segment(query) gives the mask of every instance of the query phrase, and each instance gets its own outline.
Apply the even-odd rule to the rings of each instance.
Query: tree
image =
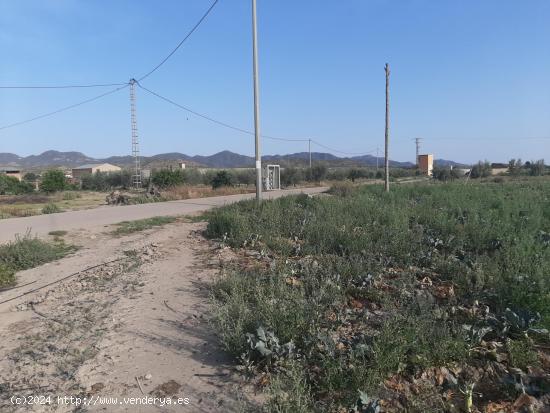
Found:
[[[451,168],[449,167],[439,167],[435,166],[432,172],[432,174],[433,178],[445,182],[452,179]]]
[[[307,180],[309,181],[318,182],[322,181],[326,176],[328,171],[327,167],[324,165],[316,165],[314,166],[308,170],[307,176]]]
[[[40,189],[45,192],[49,193],[59,191],[66,189],[67,185],[66,178],[63,171],[54,169],[53,170],[49,170],[42,175],[42,181],[40,185]]]
[[[523,165],[521,159],[511,159],[508,164],[508,168],[509,174],[513,176],[517,176],[521,174],[521,172]]]
[[[185,181],[183,170],[179,169],[174,170],[166,169],[162,169],[154,172],[152,176],[152,180],[153,184],[160,188],[172,187],[183,184]]]
[[[38,179],[39,177],[40,176],[32,172],[28,172],[23,176],[23,180],[27,182],[36,182]]]
[[[537,160],[539,161],[529,163],[529,174],[532,176],[541,176],[545,174],[545,170],[546,168],[544,163],[544,159]]]
[[[233,178],[231,174],[227,171],[226,170],[222,170],[222,171],[217,172],[212,179],[211,184],[213,189],[216,189],[225,186],[232,186],[233,184]]]
[[[491,164],[487,161],[484,162],[480,161],[475,165],[473,166],[470,173],[470,177],[473,178],[478,178],[490,176],[492,172],[492,169]]]
[[[364,175],[363,171],[359,169],[353,168],[349,170],[348,177],[352,182],[355,182],[355,180],[363,177]]]
[[[303,180],[303,176],[301,170],[293,167],[288,167],[281,170],[281,183],[283,187],[295,186]]]
[[[27,182],[21,182],[16,178],[11,176],[7,176],[3,174],[0,174],[0,195],[16,195],[33,192],[34,188],[33,185]]]

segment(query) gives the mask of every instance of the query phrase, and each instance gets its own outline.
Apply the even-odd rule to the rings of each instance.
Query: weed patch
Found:
[[[113,231],[112,234],[117,235],[125,235],[133,233],[142,231],[156,227],[162,226],[174,222],[178,219],[175,217],[154,217],[151,218],[133,221],[124,221],[120,223],[116,224],[118,228]]]
[[[480,378],[492,376],[492,391],[487,390],[484,399],[473,397],[481,410],[491,402],[514,402],[514,394],[502,390],[502,383],[518,380],[507,376],[508,365],[520,369],[523,383],[538,382],[531,367],[540,365],[534,340],[549,340],[550,312],[550,210],[548,181],[534,180],[523,182],[492,182],[461,184],[398,186],[387,194],[379,187],[334,187],[331,197],[313,198],[303,195],[263,202],[245,201],[208,212],[206,235],[234,248],[238,253],[252,250],[259,261],[258,265],[229,268],[213,287],[214,321],[223,346],[250,372],[270,375],[270,385],[266,388],[269,411],[370,411],[382,403],[387,411],[451,411],[453,406],[467,404],[473,395],[472,386],[488,385]],[[282,384],[294,382],[291,389]],[[529,395],[540,397],[533,389]]]
[[[32,237],[28,234],[22,237],[17,237],[15,241],[4,245],[0,245],[0,287],[15,283],[15,273],[18,271],[36,267],[45,263],[57,260],[75,250],[75,247],[66,245],[62,242],[49,243]]]

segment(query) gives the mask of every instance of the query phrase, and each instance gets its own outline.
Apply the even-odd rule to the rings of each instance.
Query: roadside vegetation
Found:
[[[24,236],[17,237],[16,240],[7,244],[0,245],[0,288],[15,284],[15,276],[16,272],[27,269],[36,267],[45,263],[57,260],[75,250],[75,247],[64,244],[62,241],[52,242],[43,241],[37,238],[33,238],[29,233]]]
[[[140,220],[128,221],[124,221],[114,225],[118,226],[112,233],[115,235],[127,235],[132,233],[139,232],[150,229],[155,227],[159,227],[176,221],[178,217],[164,216],[155,217]]]
[[[208,212],[207,236],[235,249],[238,263],[227,269],[213,287],[214,323],[224,348],[237,359],[242,370],[256,379],[267,395],[266,410],[270,412],[403,412],[533,411],[550,402],[549,354],[550,302],[550,182],[538,178],[525,181],[410,185],[394,186],[389,194],[377,186],[335,186],[326,197],[293,196],[257,204],[250,200]]]

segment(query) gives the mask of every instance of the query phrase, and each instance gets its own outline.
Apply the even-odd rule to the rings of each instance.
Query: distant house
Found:
[[[433,170],[434,161],[434,157],[433,154],[424,154],[418,156],[418,161],[419,169],[421,173],[428,176],[432,176]]]
[[[121,171],[120,167],[111,164],[105,163],[100,164],[88,164],[72,169],[72,176],[74,179],[78,179],[84,175],[91,174],[98,172],[114,172]]]
[[[0,174],[13,177],[20,181],[22,180],[22,174],[20,169],[15,167],[0,167]]]

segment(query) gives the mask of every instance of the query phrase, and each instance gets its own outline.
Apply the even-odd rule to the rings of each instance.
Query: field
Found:
[[[89,191],[65,191],[52,194],[37,193],[22,195],[0,195],[0,219],[7,218],[30,216],[39,214],[93,208],[105,204],[105,193]]]
[[[550,183],[541,179],[477,183],[413,184],[394,186],[388,195],[378,186],[353,187],[340,184],[327,195],[318,197],[296,196],[258,204],[252,201],[237,203],[208,213],[207,237],[218,240],[222,248],[231,247],[238,259],[213,286],[214,324],[224,347],[267,394],[267,411],[278,412],[379,412],[463,412],[534,411],[550,403],[550,355],[549,351],[550,301]]]

